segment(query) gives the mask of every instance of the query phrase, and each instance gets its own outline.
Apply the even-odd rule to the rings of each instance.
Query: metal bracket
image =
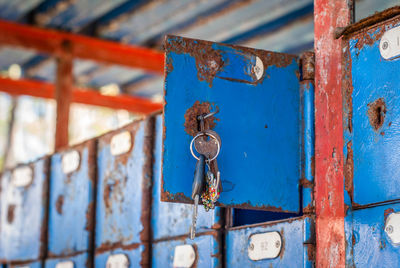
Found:
[[[400,212],[396,212],[398,213],[393,213],[389,214],[386,220],[385,227],[385,232],[388,236],[392,242],[392,243],[396,244],[400,244]]]
[[[271,232],[256,234],[251,235],[249,239],[248,256],[251,260],[255,261],[267,259],[273,259],[279,256],[282,246],[282,239],[280,233],[275,231],[276,232]]]
[[[120,155],[126,153],[131,150],[132,144],[131,134],[129,131],[125,131],[114,135],[111,139],[111,143],[110,145],[111,149],[111,154],[115,156]]]
[[[191,267],[194,263],[196,258],[196,254],[193,246],[191,245],[180,245],[175,247],[173,265],[173,267],[178,267],[187,268]]]
[[[400,56],[400,27],[395,27],[385,32],[382,37],[379,44],[379,48],[381,56],[385,59],[388,60],[395,58]]]

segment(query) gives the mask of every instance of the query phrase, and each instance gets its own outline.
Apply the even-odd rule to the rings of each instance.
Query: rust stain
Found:
[[[395,212],[393,208],[389,208],[385,210],[384,212],[384,216],[385,222],[387,218],[390,214]]]
[[[307,247],[307,259],[310,261],[315,261],[316,251],[316,246],[313,244],[308,244]]]
[[[282,240],[281,250],[279,254],[280,259],[283,259],[285,248],[285,243],[286,243],[284,234],[284,230],[282,227],[280,232]]]
[[[86,214],[86,221],[85,230],[89,232],[92,232],[94,230],[93,217],[94,213],[94,209],[95,207],[93,202],[90,202],[89,204],[85,216]]]
[[[386,113],[387,112],[386,105],[383,98],[379,98],[373,102],[368,104],[368,109],[367,114],[371,125],[374,129],[376,131],[380,129],[383,125]]]
[[[315,210],[315,207],[311,204],[307,205],[307,206],[303,208],[303,214],[313,214]]]
[[[45,209],[44,216],[44,217],[41,224],[40,237],[40,249],[39,258],[44,258],[47,254],[48,231],[48,229],[49,210]],[[44,161],[44,169],[43,171],[46,177],[44,182],[43,185],[43,195],[42,193],[43,204],[45,208],[48,208],[50,204],[48,203],[50,202],[49,195],[49,182],[50,170],[51,162],[49,157],[46,157]]]
[[[311,172],[313,177],[315,177],[315,156],[312,156],[311,159]]]
[[[63,195],[59,195],[56,201],[55,205],[57,213],[61,215],[62,213],[63,215],[63,207],[64,201],[64,197]]]
[[[185,121],[184,125],[186,133],[192,136],[195,136],[199,131],[199,126],[198,119],[197,119],[199,115],[206,114],[210,113],[212,107],[210,103],[209,102],[205,102],[199,103],[201,102],[197,101],[193,104],[193,106],[186,110],[185,115],[184,114]],[[218,120],[213,116],[210,116],[204,120],[204,123],[205,129],[212,129],[216,126],[216,122],[214,121]],[[218,109],[217,106],[216,109]]]
[[[315,72],[315,53],[310,51],[306,52],[301,55],[300,61],[302,73],[302,80],[314,80]]]
[[[348,42],[344,42],[343,46],[345,49],[342,58],[343,65],[342,74],[343,80],[342,78],[343,98],[343,111],[344,109],[343,118],[343,127],[349,131],[349,133],[352,133],[352,117],[353,113],[352,98],[353,87],[352,82],[352,65],[350,52]]]
[[[171,57],[166,56],[165,58],[166,58],[165,66],[165,70],[168,74],[168,72],[172,72],[173,70],[173,62]]]
[[[352,245],[354,246],[356,244],[356,240],[354,232],[352,235]]]
[[[12,204],[8,206],[7,215],[7,221],[10,225],[14,220],[15,214],[16,205]]]
[[[345,185],[345,189],[348,193],[352,203],[353,201],[353,177],[354,165],[353,156],[352,143],[351,141],[347,143],[347,156],[344,167]]]
[[[313,188],[314,185],[313,182],[312,182],[305,178],[301,178],[303,179],[300,179],[300,185],[304,188]]]

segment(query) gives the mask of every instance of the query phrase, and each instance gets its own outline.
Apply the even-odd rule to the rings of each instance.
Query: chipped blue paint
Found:
[[[137,121],[129,125],[114,132],[109,133],[99,138],[98,143],[98,154],[97,158],[98,172],[98,183],[96,217],[96,235],[95,242],[96,248],[107,248],[117,243],[121,245],[129,245],[144,242],[142,239],[148,239],[147,237],[141,238],[141,233],[148,227],[146,222],[141,221],[142,214],[149,212],[150,204],[143,204],[143,198],[148,194],[151,181],[150,176],[144,171],[144,167],[149,160],[145,153],[149,149],[148,138],[145,134],[148,121]],[[131,134],[133,146],[129,152],[117,156],[113,156],[110,151],[110,141],[113,135],[128,130]]]
[[[313,229],[313,218],[302,217],[289,220],[291,221],[286,220],[238,227],[228,230],[226,236],[226,246],[225,259],[227,267],[309,267],[313,267],[313,260],[309,260],[308,250],[314,250],[307,245],[313,243],[314,234]],[[279,232],[282,238],[282,247],[280,255],[277,258],[254,261],[250,260],[248,256],[249,239],[251,235],[259,233],[273,232],[275,231]]]
[[[303,153],[304,161],[302,165],[304,165],[304,179],[310,183],[310,186],[302,188],[302,196],[303,208],[309,208],[313,207],[313,187],[311,186],[314,182],[313,170],[314,146],[315,135],[314,128],[314,85],[312,81],[304,81],[300,83],[303,101],[302,102],[304,127],[303,130]]]
[[[146,244],[142,244],[137,247],[138,248],[132,249],[121,249],[117,248],[112,250],[103,252],[101,253],[97,253],[94,258],[94,267],[97,268],[102,268],[106,267],[106,264],[109,257],[116,254],[122,254],[124,255],[128,258],[129,262],[129,266],[126,268],[145,267],[149,263],[149,259],[144,259],[143,255],[146,249],[146,247],[150,247]]]
[[[346,127],[344,135],[345,141],[344,148],[345,158],[352,158],[347,149],[352,148],[354,165],[353,172],[353,205],[364,205],[396,199],[400,199],[400,187],[399,178],[400,168],[399,164],[400,160],[399,150],[400,146],[400,95],[400,81],[397,76],[400,69],[400,59],[384,60],[381,56],[379,50],[379,35],[396,24],[400,25],[397,20],[373,27],[360,33],[353,34],[348,41],[349,57],[344,64],[350,74],[347,78],[352,84],[352,91],[345,101],[351,103],[352,109],[345,109],[345,118],[352,118],[352,128]],[[381,113],[385,116],[381,126],[376,130],[371,123],[368,112],[372,104],[380,99],[386,104]],[[360,46],[363,38],[373,39],[372,43],[367,42]],[[346,120],[345,127],[350,124]],[[347,198],[351,198],[351,194]]]
[[[66,262],[70,261],[73,262],[74,266],[72,266],[78,268],[88,267],[86,268],[93,267],[90,265],[91,261],[88,253],[82,253],[70,257],[46,259],[45,262],[45,268],[56,268],[56,265],[61,262]]]
[[[393,243],[385,232],[385,220],[388,215],[395,212],[400,212],[400,204],[389,204],[391,205],[380,206],[371,208],[356,210],[348,214],[345,219],[346,235],[347,244],[346,251],[346,265],[350,267],[394,267],[400,267],[400,257],[399,252],[400,246]]]
[[[222,258],[221,260],[222,252],[222,247],[220,238],[220,234],[216,231],[212,231],[214,232],[204,235],[196,235],[195,239],[191,240],[188,238],[184,238],[174,239],[163,241],[157,242],[152,244],[152,260],[151,267],[158,268],[169,267],[173,267],[174,255],[176,246],[188,244],[192,245],[195,249],[196,255],[195,267],[222,267]]]
[[[254,50],[246,50],[242,48],[175,37],[168,37],[167,42],[167,62],[171,63],[171,67],[167,67],[165,86],[165,130],[163,164],[163,192],[176,196],[178,202],[181,194],[186,198],[186,203],[190,198],[193,173],[195,162],[189,151],[189,145],[192,138],[184,131],[185,112],[197,101],[208,102],[219,109],[215,129],[222,138],[221,152],[218,158],[218,162],[225,191],[221,193],[220,200],[222,205],[252,208],[260,208],[293,212],[299,212],[299,191],[301,143],[300,136],[302,124],[300,118],[300,92],[298,74],[299,68],[296,57],[283,54]],[[213,77],[206,74],[198,74],[198,69],[206,70],[205,66],[196,67],[196,57],[184,52],[185,50],[202,55],[207,48],[207,54],[214,53],[222,57],[225,63],[224,67]],[[263,60],[265,68],[264,78],[257,82],[250,82],[256,79],[249,74],[257,54]],[[200,81],[198,79],[208,79],[213,81]],[[276,62],[270,62],[275,56]],[[175,198],[170,196],[171,201]]]
[[[0,218],[0,259],[10,261],[21,261],[36,260],[43,256],[46,245],[43,244],[43,238],[46,234],[41,232],[46,231],[47,197],[47,187],[48,183],[47,176],[47,165],[48,161],[46,158],[42,158],[28,165],[33,169],[33,179],[31,184],[25,187],[17,187],[12,184],[12,170],[5,171],[1,179],[0,208],[1,217]],[[13,215],[11,218],[10,213]]]
[[[153,170],[153,192],[152,215],[151,224],[152,228],[153,240],[163,239],[181,235],[187,235],[192,221],[192,205],[161,202],[160,200],[161,186],[161,168],[162,146],[162,140],[163,120],[161,115],[156,116],[155,134]],[[200,205],[198,209],[197,227],[196,232],[198,234],[205,231],[209,231],[213,228],[220,228],[222,225],[222,209],[217,207],[213,210],[206,212],[203,206]]]
[[[67,151],[60,152],[53,155],[51,159],[49,216],[48,235],[48,254],[51,256],[67,256],[79,252],[90,250],[90,243],[94,230],[90,229],[93,227],[94,203],[94,171],[95,167],[94,150],[94,140],[71,148]],[[73,150],[78,151],[80,156],[80,164],[77,170],[69,174],[64,173],[62,167],[62,159],[64,154]]]

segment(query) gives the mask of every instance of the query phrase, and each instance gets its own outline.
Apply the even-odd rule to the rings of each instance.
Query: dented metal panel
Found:
[[[87,267],[85,268],[93,267],[92,264],[90,256],[88,253],[82,253],[69,257],[65,257],[46,259],[45,262],[45,268],[74,268]]]
[[[191,240],[186,236],[174,239],[156,242],[152,244],[152,260],[151,267],[182,267],[222,267],[222,252],[221,237],[219,231],[214,231],[206,233],[200,235],[196,235],[195,239]],[[191,245],[192,251],[187,251],[180,246]],[[191,266],[182,264],[192,263],[193,262]],[[194,256],[192,255],[194,250]]]
[[[66,256],[75,253],[89,250],[93,232],[94,211],[95,163],[95,142],[92,140],[77,146],[72,147],[67,150],[54,154],[51,158],[50,188],[48,244],[48,256]],[[70,158],[77,155],[78,159]],[[70,168],[65,171],[65,167]]]
[[[398,221],[393,223],[389,222],[389,218],[395,214],[400,212],[400,203],[357,210],[348,213],[345,219],[346,242],[346,266],[351,267],[400,267],[399,245],[396,240],[392,241],[391,236],[397,234],[400,230],[400,225]]]
[[[345,188],[348,194],[347,198],[349,203],[356,207],[400,198],[400,161],[399,157],[400,139],[400,81],[398,77],[400,69],[400,62],[399,57],[387,60],[380,53],[381,38],[389,29],[400,26],[400,17],[398,16],[389,20],[370,26],[370,22],[375,23],[389,14],[392,17],[399,13],[398,7],[376,15],[348,28],[357,29],[354,33],[350,33],[345,37],[344,46],[344,81],[343,86],[344,102],[344,139],[345,167],[344,171],[345,179]]]
[[[96,225],[95,242],[96,250],[103,250],[112,248],[116,246],[127,246],[148,241],[149,237],[150,203],[151,169],[152,150],[151,152],[152,141],[153,119],[149,118],[142,121],[137,121],[126,126],[116,131],[106,134],[98,139],[98,153],[97,157],[98,175],[96,218]],[[129,146],[128,152],[113,156],[112,152],[124,152],[124,146]],[[130,136],[130,143],[125,139]],[[126,131],[129,135],[125,135]]]
[[[149,259],[142,257],[148,255],[149,245],[147,244],[142,244],[134,247],[118,248],[112,249],[114,250],[104,251],[95,254],[94,263],[96,268],[111,267],[105,265],[110,262],[112,257],[118,255],[122,254],[127,258],[128,262],[128,266],[110,266],[113,267],[124,267],[128,268],[141,267],[148,267]]]
[[[48,184],[47,169],[48,171],[48,158],[43,158],[36,161],[4,172],[1,179],[0,208],[0,260],[3,262],[9,262],[35,260],[40,259],[44,254],[46,247],[47,218]]]
[[[162,146],[162,142],[163,120],[162,115],[157,115],[155,122],[154,147],[153,176],[153,198],[151,223],[152,229],[152,239],[157,240],[187,234],[192,223],[192,206],[187,204],[181,204],[161,202],[161,168]],[[221,229],[223,216],[222,209],[217,207],[209,212],[205,211],[204,207],[200,206],[198,211],[197,226],[196,234],[213,229]]]
[[[219,205],[270,210],[275,211],[298,212],[300,208],[299,183],[301,172],[301,113],[298,58],[290,55],[170,36],[165,41],[166,52],[165,107],[164,137],[163,148],[162,200],[191,203],[191,190],[195,161],[189,150],[190,141],[197,130],[197,115],[213,110],[220,110],[215,116],[207,118],[206,125],[218,132],[222,140],[221,152],[218,158],[218,166],[221,172],[223,190],[219,200]]]
[[[314,219],[310,217],[303,217],[287,220],[277,221],[231,228],[227,231],[226,238],[226,246],[225,259],[227,267],[314,267],[315,240],[314,225]],[[281,236],[280,241],[274,240],[270,241],[263,237],[264,241],[259,241],[255,243],[255,238],[261,234],[269,235],[277,233]],[[268,258],[269,252],[277,250],[278,248],[280,251],[277,257]],[[258,253],[259,258],[253,261],[254,252]]]

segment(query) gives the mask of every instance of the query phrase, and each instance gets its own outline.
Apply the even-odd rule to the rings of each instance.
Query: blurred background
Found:
[[[219,42],[237,44],[262,49],[296,54],[313,49],[313,0],[154,0],[150,1],[102,0],[0,0],[0,19],[38,27],[70,32],[122,43],[141,46],[161,51],[164,34],[171,34]],[[14,96],[0,92],[0,170],[53,152],[55,140],[56,108],[55,101],[26,96]],[[113,96],[125,94],[147,98],[155,102],[162,102],[163,86],[163,76],[141,70],[114,65],[106,65],[87,60],[75,59],[73,63],[74,82],[76,86]],[[75,144],[121,126],[142,116],[123,110],[118,110],[74,103],[70,108],[69,139],[70,144]],[[55,59],[48,55],[13,47],[0,46],[0,77],[15,79],[26,79],[54,83],[56,70]],[[399,3],[392,0],[385,1],[361,0],[356,2],[355,21]]]

